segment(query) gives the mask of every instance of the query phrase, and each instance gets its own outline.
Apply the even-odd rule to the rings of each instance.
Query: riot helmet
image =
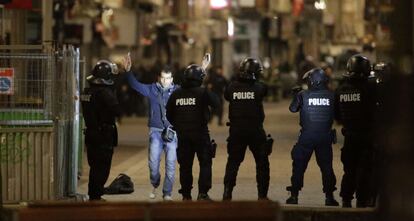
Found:
[[[263,71],[263,67],[261,63],[256,59],[250,57],[245,59],[240,63],[239,70],[239,76],[237,76],[241,79],[248,80],[255,80],[261,75]]]
[[[310,88],[317,88],[326,87],[327,83],[328,83],[329,79],[325,72],[320,68],[314,68],[304,74],[303,79],[307,81]]]
[[[204,69],[199,66],[200,65],[192,64],[187,67],[184,72],[184,79],[187,84],[190,84],[196,86],[201,86],[202,83],[206,74]]]
[[[361,79],[362,78],[366,78],[370,75],[371,69],[371,65],[369,59],[362,55],[358,54],[353,56],[348,60],[347,65],[347,72],[345,75],[345,77],[353,78],[357,78]]]
[[[97,63],[94,67],[90,75],[86,78],[90,83],[100,85],[113,85],[114,83],[113,77],[118,74],[118,70],[117,65],[107,60],[101,60],[97,62]]]

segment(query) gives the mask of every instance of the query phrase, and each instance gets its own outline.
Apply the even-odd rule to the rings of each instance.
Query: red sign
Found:
[[[32,0],[12,0],[11,3],[5,4],[5,8],[12,9],[12,8],[17,9],[32,9],[33,7]]]
[[[12,68],[0,68],[0,94],[13,95],[13,88],[14,82],[13,84],[14,78],[14,69]]]
[[[293,0],[292,5],[293,3],[292,9],[293,15],[297,17],[300,15],[304,8],[304,0]]]

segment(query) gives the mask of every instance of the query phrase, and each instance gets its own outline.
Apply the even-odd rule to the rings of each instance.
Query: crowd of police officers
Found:
[[[304,174],[313,151],[322,174],[323,190],[326,196],[325,205],[330,206],[339,206],[332,193],[336,190],[336,179],[332,165],[332,144],[336,142],[336,131],[331,128],[335,118],[342,126],[341,132],[345,138],[341,155],[344,171],[340,192],[343,207],[352,207],[351,202],[355,194],[357,207],[365,207],[375,205],[375,183],[373,167],[374,139],[373,114],[378,108],[375,83],[370,83],[371,64],[367,58],[361,55],[354,55],[348,62],[344,83],[334,92],[328,87],[329,79],[322,69],[315,68],[307,72],[303,77],[307,84],[307,89],[296,88],[289,110],[300,113],[300,130],[298,140],[291,152],[293,162],[292,167],[291,186],[287,187],[290,197],[286,200],[286,204],[298,204],[298,196],[303,184]],[[227,161],[224,179],[223,200],[231,200],[239,167],[243,161],[247,147],[252,151],[256,165],[256,175],[258,200],[267,200],[270,178],[268,157],[272,150],[272,140],[266,135],[263,125],[265,119],[263,100],[267,93],[267,86],[258,80],[264,68],[258,59],[247,58],[241,62],[238,75],[225,89],[224,97],[229,103],[229,136],[227,140]],[[211,141],[208,128],[210,109],[219,106],[218,98],[201,85],[206,74],[205,66],[192,64],[185,69],[183,85],[172,93],[166,106],[166,117],[171,124],[178,137],[177,157],[179,166],[182,200],[192,200],[191,191],[193,182],[192,169],[195,155],[197,155],[200,167],[198,186],[199,192],[197,200],[211,200],[208,194],[212,184],[212,159],[215,155],[215,146]],[[89,87],[85,89],[81,97],[84,118],[86,123],[85,138],[90,169],[88,194],[91,200],[100,200],[103,193],[103,187],[109,174],[113,149],[117,144],[117,132],[114,118],[119,115],[119,107],[113,88],[113,76],[118,73],[114,64],[105,60],[98,62],[88,77]]]

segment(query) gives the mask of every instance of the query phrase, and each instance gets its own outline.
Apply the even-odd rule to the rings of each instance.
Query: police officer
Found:
[[[184,200],[192,200],[191,192],[193,180],[192,170],[194,157],[196,154],[199,161],[200,171],[198,185],[199,192],[197,200],[211,200],[208,194],[212,184],[212,159],[213,153],[207,124],[210,116],[210,112],[209,107],[214,108],[218,106],[218,99],[205,88],[201,87],[205,74],[205,69],[194,64],[187,67],[184,73],[184,80],[180,88],[173,92],[169,99],[166,107],[167,113],[167,118],[177,132],[178,141],[177,154],[177,158],[179,165],[181,189],[179,191],[182,195]]]
[[[361,55],[354,55],[348,60],[347,67],[347,73],[345,76],[345,82],[338,88],[336,93],[337,107],[337,113],[336,117],[339,123],[343,124],[342,132],[345,138],[341,156],[341,160],[343,164],[344,174],[342,179],[340,195],[343,201],[343,207],[352,207],[351,203],[354,193],[356,193],[357,203],[357,207],[366,207],[370,196],[370,188],[369,184],[371,173],[373,147],[372,142],[373,132],[372,128],[375,106],[375,92],[368,82],[371,69],[370,61],[365,57]]]
[[[228,143],[227,147],[228,157],[224,181],[224,187],[223,200],[231,200],[233,188],[236,184],[236,179],[240,164],[243,162],[246,150],[248,145],[253,154],[256,164],[256,177],[258,192],[258,199],[267,199],[269,184],[269,168],[268,151],[265,146],[266,139],[266,135],[263,127],[263,123],[265,116],[263,108],[263,99],[267,93],[267,86],[257,81],[259,75],[262,74],[263,68],[260,62],[253,58],[247,58],[241,62],[237,79],[229,84],[225,91],[224,97],[229,103],[229,115],[230,125]]]
[[[307,80],[309,89],[298,92],[294,97],[288,109],[292,112],[300,112],[300,123],[301,129],[298,141],[293,148],[291,154],[293,161],[292,167],[291,186],[287,187],[291,195],[286,201],[287,204],[298,204],[298,194],[303,185],[304,174],[312,154],[315,150],[316,159],[322,173],[323,191],[326,194],[325,205],[330,206],[339,206],[338,202],[334,198],[333,193],[336,189],[336,178],[332,166],[332,160],[333,156],[332,149],[332,144],[334,141],[334,133],[331,129],[334,117],[334,93],[327,89],[328,78],[324,71],[318,67],[307,72],[303,77]]]
[[[102,60],[97,62],[91,73],[87,78],[90,87],[85,88],[81,96],[82,110],[86,126],[85,135],[85,142],[87,150],[87,157],[90,168],[88,188],[89,200],[100,200],[103,193],[104,185],[109,175],[114,146],[117,146],[117,129],[115,123],[115,118],[119,116],[121,112],[119,106],[113,87],[114,83],[113,76],[118,73],[116,65],[106,60]]]

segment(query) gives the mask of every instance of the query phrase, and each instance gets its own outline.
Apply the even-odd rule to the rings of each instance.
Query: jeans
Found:
[[[177,137],[171,142],[163,142],[161,135],[163,130],[156,128],[150,128],[149,137],[149,153],[148,158],[151,183],[155,189],[160,185],[160,180],[161,178],[159,170],[162,152],[165,151],[165,177],[163,187],[163,196],[169,195],[170,197],[172,191],[175,178],[175,166],[176,158]]]

